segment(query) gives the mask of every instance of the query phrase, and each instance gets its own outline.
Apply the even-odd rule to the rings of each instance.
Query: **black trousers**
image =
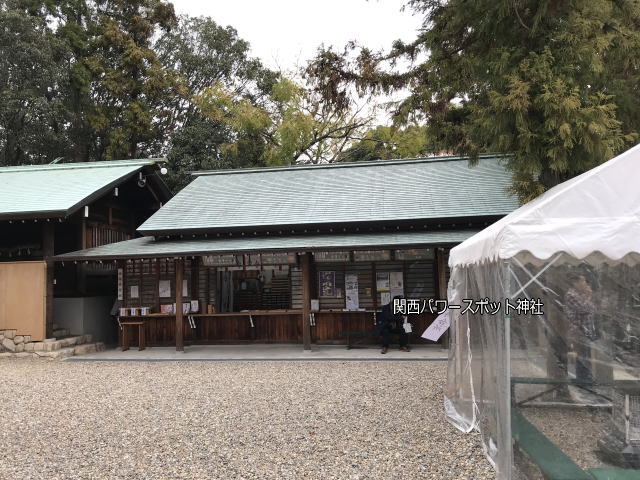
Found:
[[[585,337],[573,345],[576,353],[576,380],[589,381],[593,381],[593,374],[591,356],[591,341]],[[559,375],[563,378],[568,378],[568,355],[569,347],[567,339],[558,335],[550,338],[550,345],[555,355],[557,364],[551,374]]]
[[[583,343],[578,343],[575,347],[577,356],[576,361],[576,380],[593,381],[593,377],[591,355],[591,346],[588,339]]]
[[[391,342],[391,335],[396,333],[399,337],[399,341],[400,347],[407,346],[408,342],[408,336],[404,329],[405,328],[392,328],[390,327],[383,330],[381,334],[382,338],[382,345],[384,348],[388,348]]]

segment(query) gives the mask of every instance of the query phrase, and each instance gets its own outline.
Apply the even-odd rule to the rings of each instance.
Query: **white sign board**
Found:
[[[357,310],[359,307],[358,284],[358,274],[345,274],[345,284],[346,306],[346,310]]]
[[[403,272],[390,272],[390,287],[391,297],[402,296],[404,295]]]
[[[124,276],[122,267],[121,269],[120,267],[118,270],[118,281],[117,279],[118,285],[118,300],[123,300],[123,287],[124,285],[123,280]]]
[[[426,339],[436,341],[447,331],[450,326],[450,319],[448,311],[446,311],[439,315],[433,322],[425,331],[421,336]]]
[[[163,298],[170,297],[171,297],[171,293],[170,280],[160,280],[159,283],[159,297]]]
[[[388,292],[381,292],[381,305],[385,305],[390,304],[391,300],[390,292],[386,291]]]
[[[386,292],[390,291],[390,287],[389,272],[376,272],[376,287],[378,292]]]

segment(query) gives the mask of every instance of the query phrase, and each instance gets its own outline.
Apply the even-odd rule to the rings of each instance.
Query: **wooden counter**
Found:
[[[251,310],[253,311],[213,313],[184,313],[184,341],[188,344],[262,343],[298,343],[302,341],[301,310]],[[153,313],[142,316],[122,316],[118,318],[129,320],[134,319],[144,321],[147,345],[175,345],[175,314],[159,313]]]
[[[184,337],[186,344],[281,343],[302,343],[302,310],[255,310],[239,312],[205,313],[192,313],[184,314]],[[347,340],[340,332],[345,331],[373,331],[375,327],[374,316],[375,310],[355,311],[347,311],[339,309],[312,311],[313,318],[311,333],[312,343],[325,344],[346,344]],[[175,314],[153,313],[145,316],[120,316],[124,320],[143,320],[147,345],[175,345]],[[434,343],[419,337],[434,319],[434,314],[409,315],[414,331],[411,337],[411,344]],[[374,344],[379,343],[379,338],[372,335],[366,342]],[[132,332],[133,336],[132,340],[137,341],[136,334]]]

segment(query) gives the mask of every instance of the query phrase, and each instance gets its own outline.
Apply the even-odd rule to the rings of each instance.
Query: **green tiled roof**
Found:
[[[241,236],[213,238],[157,240],[152,237],[144,237],[80,251],[63,254],[54,258],[59,261],[88,260],[103,260],[129,258],[145,258],[237,252],[292,251],[306,251],[336,249],[360,249],[409,246],[458,244],[475,234],[479,230],[434,230],[415,232],[335,234],[331,235],[302,235],[247,237]]]
[[[517,199],[506,192],[511,182],[511,175],[504,167],[501,159],[495,156],[482,156],[476,166],[470,167],[468,159],[457,157],[445,157],[308,166],[232,170],[197,173],[197,178],[143,224],[138,230],[146,235],[158,235],[182,232],[201,232],[230,229],[339,224],[485,216],[504,216],[518,207]]]
[[[0,219],[48,218],[65,217],[119,184],[146,166],[156,163],[158,159],[146,159],[144,160],[133,160],[20,166],[0,168]]]

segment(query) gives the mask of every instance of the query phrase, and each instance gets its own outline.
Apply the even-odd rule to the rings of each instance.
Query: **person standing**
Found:
[[[391,340],[391,335],[396,334],[399,338],[400,350],[407,352],[411,351],[408,345],[408,335],[403,326],[404,322],[404,317],[399,314],[394,314],[393,309],[393,304],[397,301],[405,298],[401,296],[395,296],[389,304],[383,306],[380,314],[377,318],[377,324],[376,333],[382,336],[382,347],[381,354],[387,354]]]
[[[592,298],[592,291],[584,275],[572,275],[570,278],[571,286],[566,293],[564,299],[564,311],[569,322],[569,339],[573,344],[577,356],[576,361],[576,380],[593,381],[591,354],[591,344],[597,337],[594,319],[595,307]]]

